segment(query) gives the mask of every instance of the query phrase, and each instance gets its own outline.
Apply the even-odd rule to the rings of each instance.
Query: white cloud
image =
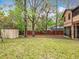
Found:
[[[58,8],[59,12],[65,12],[63,11],[67,8],[61,7]]]
[[[54,16],[56,14],[52,13],[49,13],[48,17],[50,18]]]

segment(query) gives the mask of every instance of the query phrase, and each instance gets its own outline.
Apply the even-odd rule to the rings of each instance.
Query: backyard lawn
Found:
[[[6,40],[5,38],[4,42],[1,42],[0,40],[0,59],[79,59],[79,41],[77,40],[70,40],[62,39],[48,38],[22,38],[18,39],[8,39]]]

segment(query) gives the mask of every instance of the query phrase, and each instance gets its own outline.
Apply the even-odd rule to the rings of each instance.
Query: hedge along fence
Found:
[[[57,31],[53,30],[55,31],[47,31],[47,33],[43,32],[35,32],[36,35],[47,35],[45,34],[50,35],[64,35],[64,31]],[[28,31],[27,33],[28,35],[32,35],[32,31]]]
[[[18,38],[19,36],[19,30],[15,29],[1,29],[1,37],[4,38]]]

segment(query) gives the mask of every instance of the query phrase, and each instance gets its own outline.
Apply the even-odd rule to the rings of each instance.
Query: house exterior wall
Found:
[[[79,23],[79,14],[75,16],[73,16],[72,11],[71,12],[70,10],[66,12],[64,16],[65,20],[64,18],[65,22],[64,20],[64,27],[71,26],[73,21],[74,25],[75,23]],[[68,19],[69,15],[70,13],[70,19]]]
[[[71,27],[65,27],[65,32],[64,30],[65,34],[64,32],[65,36],[67,36],[71,37]]]
[[[79,6],[74,9],[73,10],[69,9],[65,10],[64,15],[63,14],[64,18],[65,22],[64,20],[64,25],[65,33],[68,33],[66,32],[70,33],[67,31],[68,29],[66,28],[70,27],[71,31],[71,37],[74,38],[79,38]],[[69,13],[70,15],[70,21],[69,18]]]
[[[79,15],[77,15],[73,17],[73,22],[75,23],[79,23]]]
[[[70,27],[70,29],[66,29],[66,33],[68,33],[68,36],[72,38],[73,40],[74,36],[74,28],[73,19],[72,15],[73,17],[72,12],[71,10],[67,10],[65,14],[64,15],[64,21],[65,19],[64,24],[65,29],[66,28]]]
[[[74,38],[77,38],[79,33],[78,32],[79,27],[78,29],[79,24],[78,26],[79,20],[79,14],[78,14],[75,16],[73,16],[73,12],[69,10],[65,12],[67,13],[64,14],[65,19],[63,20],[65,20],[64,23],[64,28],[66,28],[70,27],[71,29],[70,28],[72,40]],[[69,33],[69,31],[66,31],[69,29],[65,29],[66,33]],[[69,16],[70,13],[70,19],[68,18]],[[68,36],[70,37],[69,34]]]
[[[70,10],[66,12],[64,16],[64,27],[71,26],[72,24],[72,12]],[[68,18],[70,14],[70,19],[68,19]]]

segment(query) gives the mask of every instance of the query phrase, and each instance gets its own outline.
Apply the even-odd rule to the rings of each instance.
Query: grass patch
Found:
[[[21,39],[11,39],[13,40],[8,39],[4,40],[3,44],[1,41],[0,44],[0,59],[79,59],[79,41],[75,40],[77,41],[73,40],[71,40],[59,39],[45,38],[27,38],[29,39],[23,38],[19,38]]]

